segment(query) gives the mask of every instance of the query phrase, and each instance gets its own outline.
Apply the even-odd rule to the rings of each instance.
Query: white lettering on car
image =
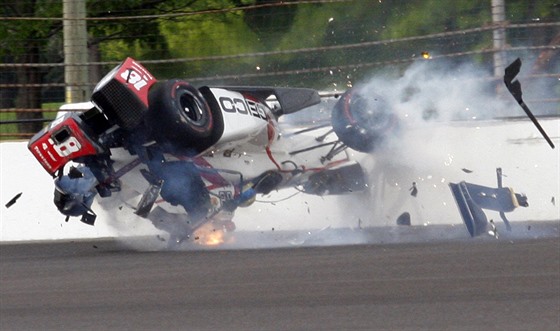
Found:
[[[147,77],[143,77],[137,72],[133,70],[129,69],[127,69],[121,73],[121,77],[128,83],[133,84],[136,90],[140,91],[143,87],[147,85]]]
[[[37,147],[39,146],[34,146],[34,150],[35,150],[37,156],[39,156],[39,157],[44,165],[45,165],[50,169],[52,169],[52,167],[51,165],[41,152],[41,150]]]
[[[47,151],[48,156],[55,162],[57,162],[57,160],[54,156],[50,151]]]
[[[234,113],[238,113],[244,115],[248,115],[256,117],[267,121],[266,113],[263,105],[259,103],[250,100],[246,100],[239,98],[232,98],[223,96],[219,98],[219,102],[221,107],[225,112]]]
[[[75,137],[71,136],[62,143],[53,146],[54,149],[60,157],[66,157],[70,155],[75,152],[79,151],[81,149],[81,145],[77,139]]]

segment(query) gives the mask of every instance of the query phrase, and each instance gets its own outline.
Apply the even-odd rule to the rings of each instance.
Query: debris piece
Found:
[[[488,221],[483,209],[498,211],[502,220],[506,227],[507,231],[511,231],[511,226],[509,221],[504,213],[513,211],[516,207],[528,207],[528,198],[523,194],[515,193],[512,188],[502,186],[502,169],[497,167],[496,171],[498,188],[494,188],[470,183],[463,181],[459,183],[449,183],[450,188],[462,218],[471,236],[474,237],[486,233],[492,232],[491,235],[497,237],[497,233],[494,228],[490,231],[487,230]],[[494,227],[493,221],[488,225]]]
[[[528,107],[524,102],[522,98],[521,83],[516,79],[514,80],[515,76],[520,72],[521,64],[522,64],[520,58],[518,58],[508,66],[505,70],[504,78],[504,82],[508,90],[512,95],[538,130],[549,145],[552,149],[556,148],[554,144],[531,111]]]
[[[500,238],[498,233],[497,228],[494,223],[493,220],[494,219],[490,219],[489,223],[491,227],[491,230],[488,231],[488,234],[496,239]]]
[[[466,173],[472,173],[473,171],[469,169],[465,168],[462,168],[461,170]]]
[[[416,187],[416,182],[413,182],[412,185],[413,186],[409,189],[411,196],[416,197],[418,192],[417,185]]]
[[[136,208],[135,214],[141,217],[146,218],[150,212],[155,202],[161,191],[163,183],[164,182],[160,181],[158,183],[152,184],[147,188],[142,197]]]
[[[95,245],[94,246],[93,244],[93,248],[96,249],[99,247]]]
[[[8,203],[5,204],[6,208],[9,208],[10,207],[17,202],[17,200],[21,197],[22,193],[21,191],[20,193],[19,193],[12,198]]]
[[[411,224],[411,217],[409,213],[408,212],[404,212],[398,217],[396,221],[397,225],[408,226],[412,225]]]
[[[551,203],[555,206],[555,198],[554,195],[551,199]]]

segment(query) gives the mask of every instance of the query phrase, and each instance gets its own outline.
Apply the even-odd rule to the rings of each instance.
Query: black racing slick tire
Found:
[[[214,128],[214,118],[212,110],[200,92],[194,87],[187,82],[180,80],[169,80],[155,86],[149,94],[149,108],[146,125],[151,128],[155,138],[158,142],[199,153],[207,148],[211,146],[211,139]]]
[[[334,131],[342,142],[354,150],[366,153],[372,152],[383,143],[385,139],[396,127],[396,118],[392,113],[389,107],[381,97],[373,95],[366,96],[360,93],[356,90],[349,90],[342,95],[333,109],[331,118]]]

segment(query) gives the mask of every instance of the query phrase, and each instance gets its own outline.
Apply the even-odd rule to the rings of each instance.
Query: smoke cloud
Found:
[[[381,95],[400,119],[400,132],[372,155],[357,155],[369,175],[370,187],[369,193],[356,198],[342,197],[339,206],[340,217],[348,219],[349,225],[361,220],[370,226],[393,225],[401,213],[408,212],[414,225],[449,224],[461,223],[460,217],[447,187],[449,183],[465,180],[478,182],[491,186],[496,185],[495,167],[503,167],[530,170],[519,175],[516,179],[530,180],[535,173],[527,166],[528,159],[520,158],[517,152],[527,146],[517,147],[508,142],[512,136],[531,137],[535,133],[530,124],[522,127],[526,132],[520,131],[516,132],[512,123],[494,120],[501,117],[525,116],[523,112],[503,86],[503,82],[484,79],[489,74],[473,64],[458,65],[442,62],[420,61],[413,64],[400,76],[393,73],[375,76],[359,86],[362,93],[372,92]],[[551,168],[551,175],[557,177]]]
[[[373,91],[384,96],[404,121],[417,125],[423,122],[459,120],[486,119],[516,114],[508,111],[512,107],[511,96],[506,95],[507,99],[500,97],[498,93],[502,88],[502,82],[485,79],[488,73],[472,64],[463,64],[459,65],[442,62],[420,61],[413,64],[399,77],[388,75],[373,77],[364,84],[364,89]]]

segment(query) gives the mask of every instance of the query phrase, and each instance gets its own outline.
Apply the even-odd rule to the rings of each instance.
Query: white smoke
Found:
[[[395,226],[397,217],[406,211],[411,215],[412,225],[456,224],[463,228],[462,221],[448,186],[450,182],[456,183],[463,180],[473,183],[496,187],[495,168],[503,167],[508,176],[504,178],[504,184],[528,195],[530,204],[540,204],[538,208],[520,208],[507,217],[516,220],[539,219],[545,209],[549,219],[554,219],[558,214],[552,196],[558,195],[558,186],[548,185],[551,178],[558,178],[557,152],[550,150],[530,121],[502,121],[499,117],[524,117],[524,113],[506,89],[501,79],[493,81],[485,78],[489,73],[472,64],[454,65],[422,61],[412,65],[401,75],[380,75],[372,77],[363,84],[362,93],[370,91],[383,96],[400,118],[401,127],[400,134],[381,150],[369,156],[360,156],[369,175],[371,188],[368,195],[341,198],[339,214],[348,219],[349,226],[360,219],[368,226]],[[553,137],[558,135],[558,128],[551,120],[548,129]],[[545,113],[538,103],[532,110],[536,113]],[[528,88],[523,97],[527,99],[535,98]],[[524,87],[532,86],[520,75],[519,79]],[[498,214],[490,211],[486,215],[490,218],[499,219]],[[417,187],[417,194],[413,195],[413,186]],[[537,182],[540,189],[532,189]]]
[[[481,119],[488,119],[503,115],[514,107],[511,96],[503,98],[497,96],[497,83],[483,78],[489,75],[482,69],[470,64],[455,65],[438,62],[422,61],[413,64],[400,75],[394,73],[376,74],[356,87],[366,96],[370,93],[381,96],[399,118],[398,134],[371,155],[350,151],[359,161],[369,176],[369,191],[341,196],[316,197],[301,195],[273,206],[251,206],[248,210],[238,211],[241,227],[248,230],[268,231],[272,228],[294,230],[320,229],[329,226],[333,228],[355,228],[373,226],[394,226],[399,215],[404,212],[410,213],[413,225],[440,223],[462,223],[447,185],[452,180],[462,180],[465,174],[461,169],[467,164],[458,164],[458,154],[467,155],[476,154],[468,145],[457,145],[463,138],[459,136],[442,136],[441,130],[434,132],[435,128],[446,127],[450,122],[462,123],[469,122],[476,123]],[[433,211],[442,210],[440,218],[428,217],[427,208]],[[415,182],[419,192],[417,198],[410,193]],[[274,198],[290,195],[282,190]],[[453,130],[444,130],[445,134],[455,134]],[[492,178],[492,167],[488,175]]]
[[[371,155],[357,155],[369,176],[370,191],[365,195],[340,197],[339,212],[342,217],[348,219],[348,225],[352,226],[357,220],[367,225],[394,225],[398,216],[405,211],[411,215],[413,225],[424,225],[436,223],[454,223],[461,222],[453,200],[447,186],[450,181],[459,181],[465,179],[466,173],[461,169],[478,166],[488,172],[487,177],[492,178],[493,165],[479,164],[486,161],[479,158],[478,147],[490,146],[498,141],[473,141],[481,121],[503,116],[518,116],[519,111],[511,96],[500,94],[504,82],[485,79],[489,74],[473,64],[458,65],[440,62],[420,61],[413,64],[400,76],[393,74],[375,75],[359,86],[361,93],[374,93],[382,96],[399,118],[399,133],[380,150]],[[437,210],[441,211],[438,216],[433,217]],[[460,126],[461,130],[451,127]],[[485,146],[476,146],[482,142]]]
[[[506,115],[506,111],[512,106],[511,96],[507,95],[506,99],[499,97],[497,93],[503,86],[502,80],[494,81],[487,79],[489,73],[471,64],[454,65],[443,62],[420,61],[412,64],[401,77],[389,76],[374,76],[365,83],[363,87],[365,91],[371,90],[385,97],[402,119],[417,125],[422,122],[435,120],[440,121],[480,119],[486,119]]]

